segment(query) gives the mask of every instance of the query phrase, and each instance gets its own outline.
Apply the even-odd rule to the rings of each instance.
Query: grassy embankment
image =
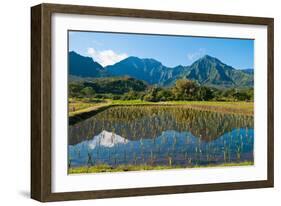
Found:
[[[68,170],[69,174],[88,173],[92,173],[111,172],[115,172],[134,171],[153,170],[173,169],[178,169],[182,168],[183,170],[183,167],[179,166],[161,166],[141,165],[119,165],[116,167],[112,167],[108,165],[104,164],[103,165],[99,165],[88,167],[73,167]],[[245,162],[236,163],[232,163],[212,164],[204,166],[200,165],[189,166],[185,168],[196,168],[215,167],[222,167],[241,166],[249,166],[254,164],[255,163],[249,161],[245,161]]]

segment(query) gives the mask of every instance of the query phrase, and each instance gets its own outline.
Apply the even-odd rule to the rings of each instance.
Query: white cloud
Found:
[[[93,48],[88,48],[87,53],[89,55],[96,61],[102,65],[103,66],[112,65],[128,57],[129,56],[125,53],[122,53],[118,54],[111,50],[108,50],[98,51]]]
[[[199,50],[192,53],[188,53],[187,56],[187,58],[191,61],[197,60],[199,58],[205,55],[206,53],[206,49],[202,48],[199,49]]]

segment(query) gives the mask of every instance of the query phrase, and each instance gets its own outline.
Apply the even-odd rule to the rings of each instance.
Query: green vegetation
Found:
[[[177,80],[174,86],[170,87],[148,86],[143,81],[128,77],[113,77],[111,78],[101,78],[84,81],[74,81],[69,83],[69,96],[75,98],[95,98],[102,99],[125,100],[142,100],[151,102],[170,101],[174,100],[179,101],[185,100],[192,101],[253,101],[254,93],[252,88],[244,89],[221,89],[203,86],[200,85],[195,82],[187,79],[181,79]]]
[[[81,98],[88,97],[93,97],[102,99],[106,98],[113,99],[139,99],[144,91],[149,87],[142,81],[129,77],[119,77],[111,78],[100,78],[88,80],[74,81],[70,82],[69,87],[69,93],[70,97],[76,97]]]
[[[155,102],[151,102],[140,100],[114,100],[106,99],[99,102],[91,101],[87,98],[85,103],[85,98],[80,99],[78,98],[71,98],[69,102],[69,117],[74,117],[81,114],[93,111],[102,110],[106,107],[107,108],[113,106],[124,106],[128,105],[132,106],[137,105],[144,105],[142,106],[149,105],[160,106],[169,105],[173,106],[174,105],[179,105],[184,106],[188,108],[200,110],[205,111],[212,111],[226,113],[231,113],[247,115],[253,115],[254,106],[252,102],[228,102],[206,101],[175,101]]]
[[[102,100],[93,98],[69,98],[69,117],[72,117],[79,114],[92,111],[95,110],[111,105],[111,101],[106,100]]]
[[[184,105],[189,108],[206,111],[211,111],[229,113],[234,113],[248,115],[253,115],[253,104],[254,92],[253,88],[243,89],[234,88],[228,89],[220,89],[211,87],[203,86],[194,81],[183,78],[182,79],[178,79],[172,87],[164,87],[147,85],[144,81],[125,76],[126,77],[82,78],[71,78],[69,84],[69,123],[74,124],[112,106],[125,105]]]
[[[189,131],[194,135],[207,142],[215,139],[226,133],[230,132],[236,128],[253,128],[253,116],[236,114],[239,112],[233,112],[232,114],[224,112],[216,112],[204,111],[201,109],[195,109],[191,106],[187,105],[168,105],[164,104],[160,105],[143,105],[137,104],[133,105],[111,106],[93,113],[88,120],[79,122],[71,130],[69,137],[69,144],[75,145],[83,140],[83,138],[87,137],[91,138],[95,134],[100,134],[103,130],[110,131],[114,131],[114,135],[115,133],[128,140],[138,140],[147,137],[159,137],[163,131],[171,130],[180,131]],[[175,136],[170,137],[176,141]],[[71,119],[77,118],[77,116],[70,118]],[[188,144],[188,142],[180,145]]]
[[[150,165],[119,165],[115,167],[112,167],[106,164],[99,164],[101,165],[97,165],[88,167],[87,166],[81,167],[73,167],[69,168],[68,172],[69,174],[90,173],[111,172],[118,172],[131,171],[152,170],[175,169],[184,169],[184,167],[180,166],[176,166],[170,165],[171,166],[165,165],[158,165],[154,166]],[[235,162],[231,163],[215,164],[201,165],[187,166],[186,168],[195,168],[216,167],[220,167],[241,166],[249,166],[255,164],[252,162],[247,161],[243,162],[239,162],[237,163]]]

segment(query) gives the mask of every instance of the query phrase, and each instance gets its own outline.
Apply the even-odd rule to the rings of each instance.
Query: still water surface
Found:
[[[101,164],[105,164],[114,167],[121,165],[158,165],[182,167],[215,165],[225,163],[237,163],[247,161],[254,162],[253,153],[254,140],[253,121],[253,117],[233,114],[226,114],[215,112],[202,111],[190,109],[184,106],[114,106],[90,118],[69,127],[69,146],[68,150],[70,167],[84,166],[92,166]]]

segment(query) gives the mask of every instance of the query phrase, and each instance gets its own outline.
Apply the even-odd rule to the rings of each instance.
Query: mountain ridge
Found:
[[[129,76],[146,82],[151,85],[170,86],[174,84],[177,79],[181,79],[183,78],[195,81],[201,85],[217,87],[253,87],[253,72],[240,70],[234,68],[224,63],[217,58],[209,55],[206,55],[196,60],[189,66],[185,66],[179,65],[175,67],[168,67],[164,65],[159,61],[152,58],[142,58],[131,56],[116,63],[105,67],[103,67],[92,59],[91,57],[85,57],[73,51],[69,53],[69,74],[74,76],[100,78],[101,77],[124,76]]]
[[[189,79],[197,81],[199,84],[206,85],[222,85],[225,87],[237,87],[241,85],[244,86],[251,86],[253,80],[252,75],[248,74],[245,73],[239,70],[233,68],[233,67],[226,64],[214,57],[208,56],[210,55],[205,55],[204,57],[200,58],[193,63],[190,67],[189,73],[187,73],[186,78]]]
[[[68,64],[69,74],[74,76],[85,77],[91,77],[95,76],[96,77],[100,77],[105,76],[106,72],[103,66],[102,66],[97,62],[96,62],[90,57],[86,57],[79,54],[73,51],[70,51],[68,57]]]

